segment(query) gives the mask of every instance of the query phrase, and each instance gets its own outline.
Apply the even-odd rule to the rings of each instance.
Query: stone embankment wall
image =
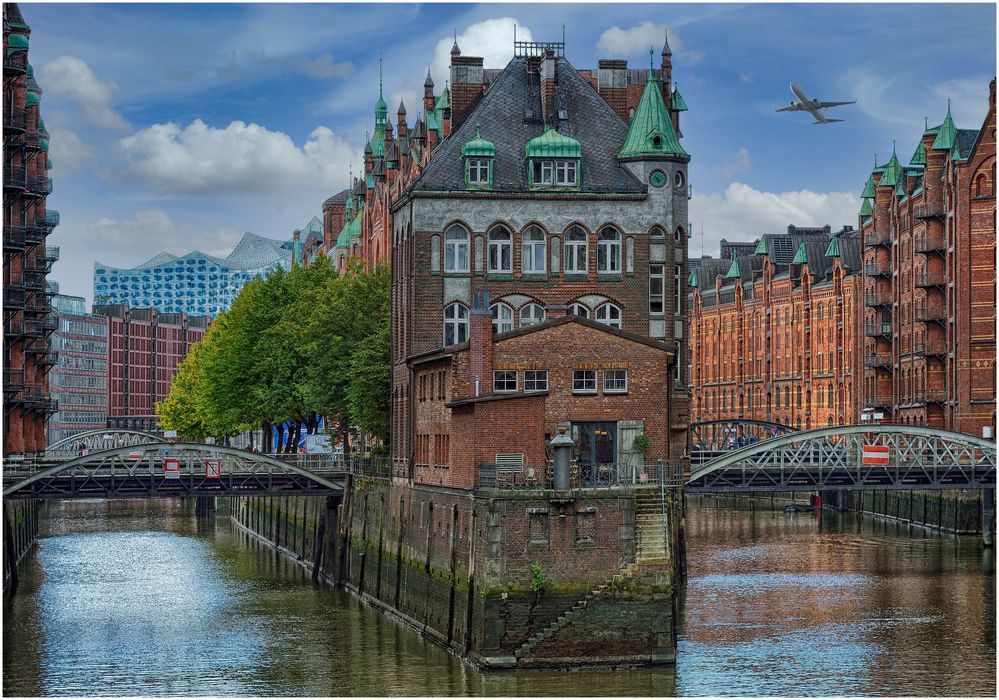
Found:
[[[38,535],[38,517],[40,506],[40,501],[18,500],[4,503],[4,552],[3,589],[5,593],[17,588],[18,579],[18,567],[24,556],[36,543]]]
[[[634,491],[613,489],[578,490],[555,500],[540,491],[481,490],[474,492],[390,482],[387,478],[351,477],[342,502],[315,503],[318,499],[237,498],[233,516],[242,526],[312,564],[315,574],[352,591],[365,601],[419,630],[427,637],[486,667],[672,663],[675,659],[673,584],[675,568],[672,555],[636,563],[636,501]],[[677,542],[673,536],[667,552],[676,552]]]
[[[968,535],[981,533],[982,490],[912,490],[908,491],[846,491],[823,494],[823,504],[843,510],[862,512],[957,534]]]

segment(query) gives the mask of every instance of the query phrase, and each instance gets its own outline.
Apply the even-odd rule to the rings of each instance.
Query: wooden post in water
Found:
[[[12,594],[17,590],[19,584],[19,580],[17,568],[17,552],[15,551],[11,520],[8,506],[3,504],[3,513],[4,548],[6,552],[6,558],[9,571],[9,578],[10,582],[9,589]]]

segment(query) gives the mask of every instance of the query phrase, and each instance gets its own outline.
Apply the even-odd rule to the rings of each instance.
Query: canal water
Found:
[[[681,612],[678,661],[675,668],[557,672],[526,671],[482,673],[347,595],[313,583],[306,570],[235,529],[225,517],[197,521],[192,505],[176,501],[106,501],[50,503],[44,511],[40,544],[25,563],[19,592],[4,602],[3,691],[6,696],[71,695],[303,695],[308,696],[517,695],[996,695],[995,568],[992,552],[981,550],[975,538],[957,538],[850,514],[784,514],[781,506],[704,500],[691,506],[688,517],[689,577]]]

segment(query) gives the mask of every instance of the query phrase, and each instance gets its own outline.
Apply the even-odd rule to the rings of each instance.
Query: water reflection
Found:
[[[677,668],[556,672],[508,672],[484,674],[347,595],[313,584],[306,569],[234,529],[225,517],[198,521],[180,500],[48,504],[37,554],[27,560],[19,595],[5,602],[3,690],[7,695],[384,695],[612,695],[995,694],[994,563],[973,541],[889,527],[850,516],[798,514],[705,505],[692,507],[688,523],[690,562]]]

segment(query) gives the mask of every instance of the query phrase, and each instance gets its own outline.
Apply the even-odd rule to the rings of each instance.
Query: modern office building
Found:
[[[223,259],[196,250],[179,257],[164,251],[133,269],[114,268],[99,262],[94,262],[94,300],[96,305],[128,305],[134,308],[154,308],[163,313],[179,313],[214,316],[228,308],[246,282],[280,267],[291,269],[294,245],[292,241],[281,242],[247,232],[231,253]]]
[[[105,428],[107,421],[108,389],[108,320],[106,316],[87,313],[84,298],[58,294],[53,297],[52,304],[59,326],[51,337],[51,345],[58,354],[58,360],[49,374],[50,393],[57,403],[58,410],[52,415],[47,427],[48,445],[83,432]]]
[[[190,346],[202,339],[211,319],[207,316],[189,316],[184,313],[162,313],[153,308],[132,309],[124,305],[94,305],[94,314],[107,317],[108,386],[107,427],[152,431],[158,431],[158,419],[155,413],[155,405],[167,396],[178,365],[186,356]]]
[[[52,190],[52,181],[48,174],[51,164],[48,158],[48,133],[39,112],[42,91],[35,80],[28,56],[30,31],[16,3],[4,3],[3,8],[3,198],[4,212],[3,235],[3,312],[4,330],[3,425],[4,439],[3,454],[41,451],[46,444],[45,423],[57,407],[48,390],[48,372],[57,359],[48,342],[48,337],[55,329],[57,322],[48,300],[53,293],[45,278],[58,256],[58,248],[46,245],[46,238],[58,222],[58,212],[47,209],[46,198]]]
[[[806,228],[792,226],[784,234],[766,234],[752,244],[722,244],[722,258],[703,257],[689,275],[691,313],[689,343],[692,423],[746,419],[772,422],[803,429],[858,423],[862,398],[862,334],[859,315],[863,304],[859,238],[851,226],[833,234],[830,227]],[[724,427],[720,430],[706,430],[697,437],[706,442],[725,440]]]
[[[897,423],[934,426],[979,435],[987,428],[993,435],[996,418],[996,128],[995,78],[988,87],[987,110],[980,128],[965,129],[956,127],[949,108],[941,125],[925,129],[908,164],[903,166],[895,152],[886,164],[874,168],[863,190],[860,216],[865,278],[865,408]]]

